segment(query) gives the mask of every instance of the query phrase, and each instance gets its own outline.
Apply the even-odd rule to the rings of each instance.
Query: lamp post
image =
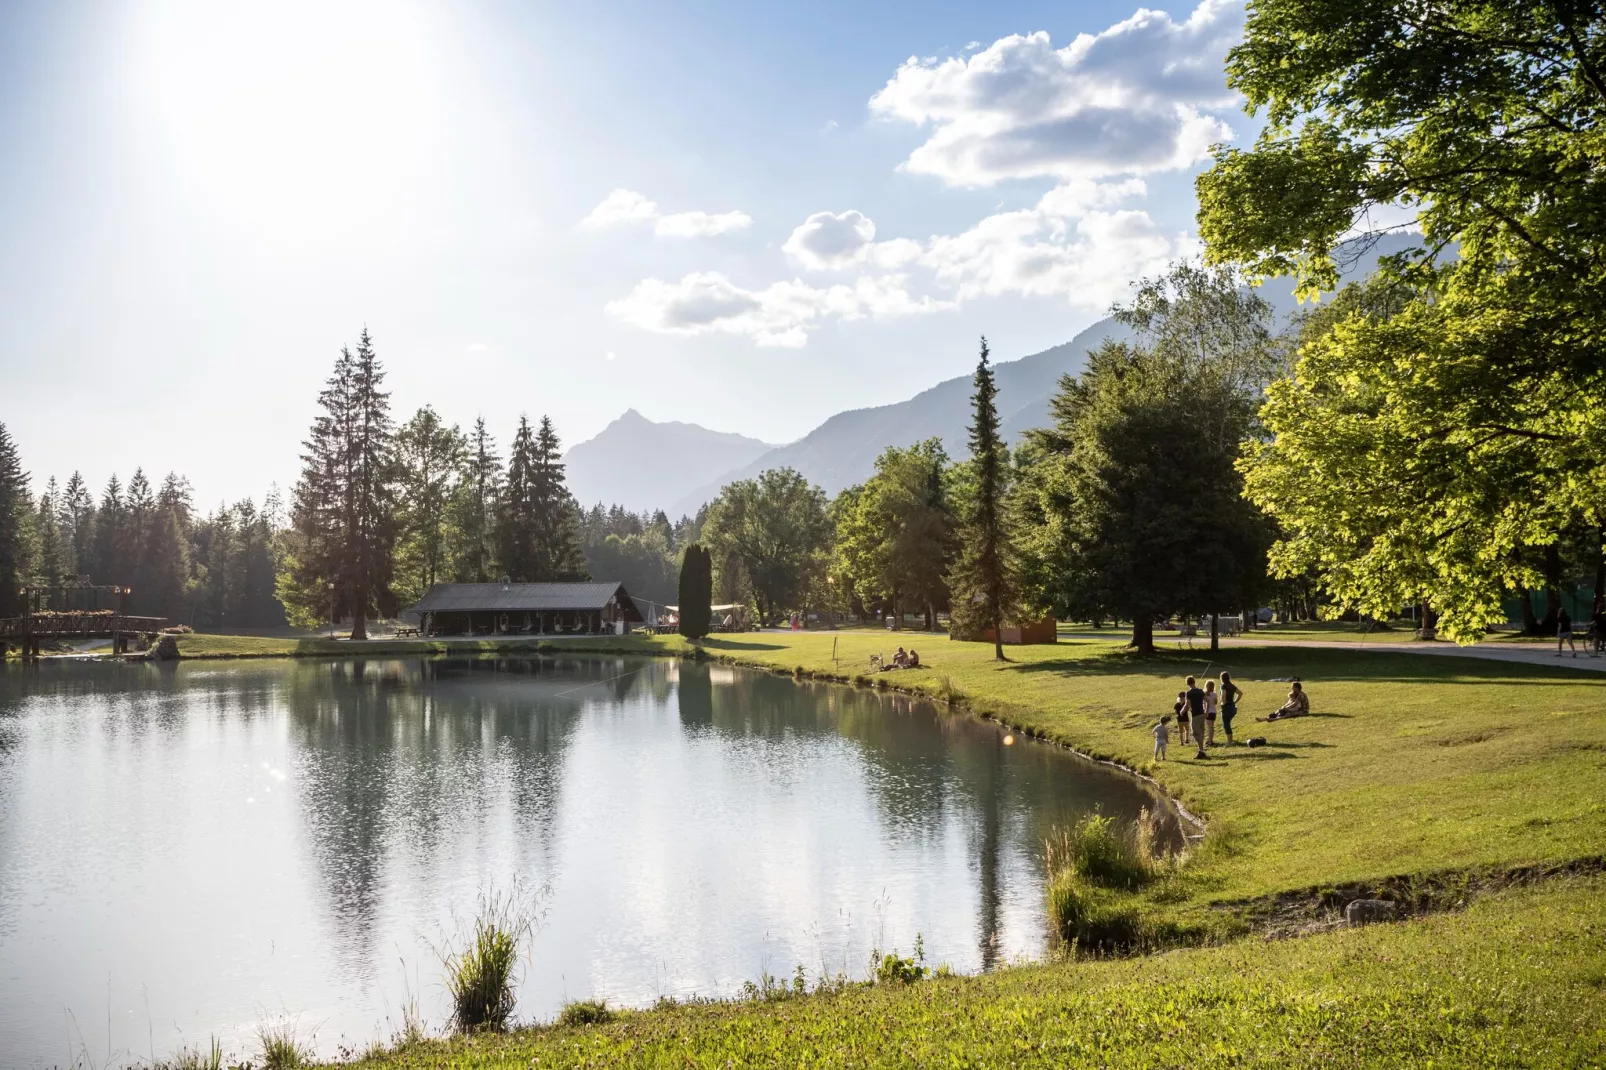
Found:
[[[333,639],[334,635],[336,620],[336,608],[335,599],[336,585],[332,580],[328,585],[330,605],[330,623],[329,638]]]

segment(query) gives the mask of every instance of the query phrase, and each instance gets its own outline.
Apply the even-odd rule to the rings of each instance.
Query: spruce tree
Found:
[[[91,559],[88,569],[92,582],[104,585],[119,585],[128,582],[126,573],[127,520],[123,486],[114,472],[109,479],[95,514],[94,530],[91,542]]]
[[[27,477],[21,466],[20,454],[4,424],[0,422],[0,617],[17,615],[20,611],[19,588],[27,578],[28,556],[28,526],[25,521],[30,510]]]
[[[383,390],[384,373],[365,326],[358,341],[354,369],[354,433],[350,446],[351,491],[350,498],[351,521],[348,537],[352,545],[349,552],[353,615],[352,640],[366,640],[366,617],[371,606],[382,613],[394,610],[389,595],[393,569],[395,521],[390,462],[392,427],[389,415],[389,394]]]
[[[494,440],[487,431],[483,417],[478,417],[470,439],[468,456],[455,503],[457,543],[454,553],[454,573],[457,581],[483,583],[490,582],[495,576],[496,544],[499,504],[502,487],[501,461],[495,450]]]
[[[535,488],[536,451],[534,434],[526,416],[521,415],[517,431],[511,444],[506,478],[501,500],[496,533],[497,558],[504,577],[514,582],[529,582],[537,579],[539,565],[536,547]]]
[[[710,552],[700,544],[694,543],[687,546],[684,552],[679,581],[680,634],[692,640],[704,638],[709,632],[711,622],[712,580],[712,564]]]
[[[996,660],[1005,660],[1002,645],[1003,622],[1018,609],[1017,581],[1005,497],[1007,477],[1006,449],[1002,441],[996,401],[997,389],[989,358],[989,350],[985,337],[981,338],[979,363],[973,378],[973,420],[969,430],[973,487],[962,532],[961,553],[951,582],[953,627],[962,633],[993,629]]]
[[[566,486],[560,443],[549,417],[543,416],[534,444],[534,467],[532,473],[532,511],[536,528],[537,580],[547,582],[571,582],[589,579],[579,535],[580,519],[579,508]]]
[[[46,490],[39,500],[35,516],[35,531],[38,544],[38,558],[37,571],[41,579],[53,586],[61,583],[68,573],[67,562],[68,546],[59,525],[60,492],[56,477],[51,477],[47,482]]]
[[[58,523],[67,544],[68,556],[65,574],[76,576],[90,572],[89,563],[92,556],[92,539],[94,516],[94,503],[89,490],[80,472],[75,470],[69,478],[61,495],[58,511]]]

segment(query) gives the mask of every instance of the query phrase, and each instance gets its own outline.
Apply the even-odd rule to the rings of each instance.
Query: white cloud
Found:
[[[658,213],[657,205],[640,193],[623,189],[614,189],[580,222],[583,227],[602,227],[653,219]]]
[[[656,203],[638,192],[616,188],[581,220],[581,227],[596,228],[653,221],[655,236],[680,238],[714,236],[744,229],[751,225],[752,217],[741,211],[718,213],[691,211],[663,214]]]
[[[714,236],[748,228],[752,222],[751,216],[739,211],[714,214],[699,211],[690,211],[657,217],[654,230],[658,237],[691,237]]]
[[[911,294],[900,276],[861,277],[851,286],[841,284],[818,289],[799,280],[781,281],[757,291],[744,289],[719,272],[693,273],[673,283],[653,278],[639,282],[629,295],[606,305],[607,312],[642,329],[673,335],[693,336],[716,332],[750,336],[759,346],[797,348],[807,345],[808,330],[827,319],[851,320],[869,317],[880,318],[937,311],[953,307],[952,303]]]
[[[811,215],[794,230],[782,249],[806,268],[816,270],[846,268],[863,261],[875,234],[875,224],[858,210],[850,210],[840,213],[818,212]]]
[[[1186,21],[1176,22],[1167,13],[1143,9],[1096,35],[1082,34],[1064,48],[1054,49],[1046,32],[1008,36],[973,54],[941,60],[910,57],[870,102],[871,111],[883,117],[931,126],[931,134],[902,165],[909,171],[937,176],[952,185],[981,186],[1012,178],[1063,178],[1138,174],[1184,168],[1206,157],[1211,144],[1232,137],[1231,127],[1208,112],[1234,106],[1237,96],[1226,86],[1223,65],[1226,51],[1241,38],[1245,7],[1239,0],[1204,0]]]

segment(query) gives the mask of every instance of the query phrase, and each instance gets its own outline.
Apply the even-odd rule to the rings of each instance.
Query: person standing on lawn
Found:
[[[1221,719],[1228,746],[1233,744],[1233,720],[1236,715],[1238,702],[1245,693],[1233,681],[1228,671],[1220,673]]]
[[[1194,677],[1190,675],[1186,679],[1186,690],[1184,694],[1187,704],[1191,731],[1197,750],[1195,759],[1206,759],[1205,744],[1207,725],[1205,711],[1205,691],[1199,688]]]
[[[1152,734],[1155,742],[1154,749],[1154,760],[1164,760],[1166,757],[1171,717],[1169,714],[1162,716],[1159,722],[1152,727]]]
[[[1576,659],[1577,653],[1572,628],[1572,621],[1565,607],[1559,610],[1557,621],[1557,629],[1558,643],[1556,657],[1562,657],[1562,646],[1564,642],[1571,648],[1572,656]]]
[[[1205,714],[1207,726],[1207,737],[1205,741],[1205,746],[1215,746],[1214,736],[1217,717],[1218,697],[1215,680],[1207,680],[1204,687],[1205,693]]]

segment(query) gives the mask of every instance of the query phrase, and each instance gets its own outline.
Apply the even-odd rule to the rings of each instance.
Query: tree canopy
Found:
[[[817,572],[822,571],[831,536],[824,493],[791,468],[767,470],[754,479],[738,481],[727,485],[711,505],[703,533],[704,540],[722,570],[729,571],[729,562],[740,567],[762,620],[768,624],[782,608],[797,605]]]

